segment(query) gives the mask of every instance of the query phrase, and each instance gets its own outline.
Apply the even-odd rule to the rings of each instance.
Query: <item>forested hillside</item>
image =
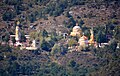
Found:
[[[120,63],[119,65],[120,59],[120,0],[0,0],[0,76],[119,76],[120,74]],[[25,44],[26,40],[25,35],[30,35],[30,40],[36,39],[39,44],[40,44],[39,49],[35,50],[30,50],[22,49],[22,51],[18,45],[18,47],[9,45],[10,37],[10,35],[14,35],[15,33],[15,29],[17,25],[17,21],[21,22],[20,23],[19,25],[21,32],[21,42]],[[97,44],[98,45],[102,46],[103,43],[108,44],[101,47],[98,46],[97,48],[93,45],[91,45],[85,48],[75,49],[80,46],[78,44],[79,39],[77,36],[75,37],[70,36],[70,34],[73,30],[73,29],[76,24],[79,26],[83,33],[83,35],[87,36],[89,40],[91,37],[90,30],[91,28],[94,32],[94,40]],[[15,38],[12,38],[13,44],[15,44],[16,43]],[[29,44],[32,44],[32,41],[30,41]]]

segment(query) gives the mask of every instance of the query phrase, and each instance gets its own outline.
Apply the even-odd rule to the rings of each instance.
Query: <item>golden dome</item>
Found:
[[[82,32],[81,28],[77,25],[75,26],[74,26],[72,31],[70,35],[73,36],[80,36],[81,37]]]
[[[80,27],[76,25],[76,26],[73,27],[73,30],[82,29]]]

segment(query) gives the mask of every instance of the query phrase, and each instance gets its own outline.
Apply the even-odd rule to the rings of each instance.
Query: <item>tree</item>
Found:
[[[70,17],[68,26],[66,27],[70,28],[74,26],[75,24],[76,26],[76,22],[73,17]]]
[[[16,42],[15,38],[12,37],[12,40],[13,44]]]
[[[37,32],[33,32],[35,31],[29,33],[31,39],[36,39],[37,37]]]
[[[110,46],[109,46],[111,50],[115,51],[117,46],[117,43],[115,39],[111,39],[113,40],[110,40]]]
[[[23,0],[4,0],[5,3],[9,5],[11,5],[22,4]]]
[[[52,32],[50,37],[53,41],[57,41],[58,39],[57,40],[57,36],[56,32]]]
[[[74,39],[70,39],[68,43],[69,48],[71,46],[73,46],[77,44],[77,41]]]
[[[5,3],[10,5],[14,5],[17,4],[18,0],[4,0]]]
[[[88,29],[84,31],[84,35],[88,37],[89,40],[90,36],[90,31]]]
[[[8,42],[10,39],[10,37],[8,33],[6,33],[5,36],[3,36],[2,40],[8,43]]]
[[[104,36],[101,31],[102,30],[99,30],[97,36],[96,35],[96,40],[99,44],[100,42],[100,46],[103,41],[104,43]]]
[[[44,38],[41,42],[41,46],[40,44],[41,49],[46,51],[50,51],[50,46],[48,42],[47,41],[46,42]]]
[[[114,30],[114,36],[116,40],[120,41],[120,37],[119,39],[120,35],[120,31],[119,26],[116,26]]]
[[[44,28],[41,32],[41,36],[46,37],[48,36],[48,33]]]
[[[26,42],[26,38],[24,32],[21,32],[21,40],[22,42]]]
[[[56,54],[60,53],[61,50],[59,45],[57,44],[55,44],[52,48],[51,54],[53,55]]]
[[[81,28],[84,23],[83,19],[82,21],[81,19],[78,23],[78,24]]]
[[[2,17],[3,20],[6,21],[12,20],[15,16],[15,13],[11,11],[8,11],[4,13]]]
[[[69,65],[69,66],[73,68],[74,67],[76,66],[76,62],[74,60],[70,60]]]
[[[11,52],[12,50],[10,46],[8,45],[2,46],[4,45],[0,45],[0,50],[3,52]]]
[[[29,16],[29,20],[32,24],[35,20],[36,22],[36,18],[35,14],[30,14]]]

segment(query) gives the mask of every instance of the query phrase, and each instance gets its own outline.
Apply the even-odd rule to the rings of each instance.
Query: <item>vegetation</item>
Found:
[[[119,16],[120,10],[120,1],[118,0],[2,0],[4,1],[0,1],[0,14],[0,18],[1,22],[0,23],[5,22],[2,24],[0,24],[0,35],[1,33],[0,39],[1,37],[0,44],[0,76],[22,76],[26,75],[31,76],[98,76],[119,76],[120,74],[119,66],[120,58],[120,49],[118,48],[117,47],[117,43],[120,43],[120,23],[119,19],[120,15]],[[15,21],[17,21],[18,19],[21,23],[19,28],[25,31],[23,32],[22,30],[21,35],[21,42],[25,42],[26,41],[25,34],[29,34],[31,39],[30,38],[31,42],[33,39],[37,40],[40,44],[38,50],[31,50],[33,51],[26,50],[22,50],[18,49],[19,47],[15,48],[11,47],[8,45],[10,37],[11,36],[9,35],[14,33],[10,31],[15,29]],[[96,42],[100,44],[102,47],[101,43],[109,43],[109,45],[105,45],[105,46],[100,48],[96,48],[93,46],[89,46],[81,51],[81,50],[76,51],[77,45],[78,47],[78,37],[72,37],[66,36],[66,39],[61,36],[65,33],[69,34],[72,29],[76,24],[77,22],[79,27],[80,26],[85,36],[87,36],[89,40],[90,38],[90,34],[89,29],[92,27],[94,31],[95,38],[94,38]],[[11,40],[15,43],[15,37]],[[69,51],[74,50],[76,50],[72,52]]]
[[[2,35],[2,40],[6,42],[8,42],[10,38],[8,33],[6,33],[3,37]]]
[[[94,49],[93,53],[95,53],[100,62],[95,64],[92,63],[95,63],[92,61],[89,63],[94,65],[87,67],[88,64],[89,62],[83,61],[87,63],[87,64],[81,64],[77,61],[73,60],[78,56],[79,52],[76,52],[76,54],[71,54],[71,55],[75,55],[74,58],[69,60],[66,64],[68,65],[63,66],[65,65],[60,65],[51,61],[51,59],[46,55],[40,54],[35,54],[35,52],[31,51],[23,50],[5,51],[8,48],[4,49],[0,49],[3,50],[0,54],[0,59],[1,65],[0,74],[1,76],[6,75],[53,75],[71,75],[69,76],[76,75],[91,75],[93,76],[98,75],[102,76],[101,75],[105,76],[108,75],[114,75],[118,76],[119,74],[119,58],[120,58],[119,54],[120,54],[119,50],[117,50],[113,51],[113,50],[107,47],[104,48],[96,49],[96,50]],[[53,50],[55,50],[55,47],[57,47],[57,45],[55,45]],[[57,56],[61,55],[59,54],[55,55]],[[63,58],[65,58],[64,54],[63,56],[62,54]],[[53,54],[52,56],[56,54],[51,53]],[[4,47],[2,46],[1,46],[2,48]],[[68,56],[70,57],[72,56]],[[42,56],[42,60],[41,58]]]
[[[4,13],[2,18],[3,18],[4,21],[10,21],[11,20],[16,16],[14,12],[12,11],[8,11]]]
[[[77,45],[77,41],[74,39],[70,39],[68,43],[68,46],[73,46]]]

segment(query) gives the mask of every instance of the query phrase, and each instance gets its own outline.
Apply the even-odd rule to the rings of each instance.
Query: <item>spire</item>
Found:
[[[21,23],[18,21],[17,20],[17,25],[15,31],[15,40],[18,41],[20,40],[20,30],[18,25]]]
[[[17,25],[21,24],[19,23],[21,22],[17,21]]]
[[[90,34],[91,32],[89,43],[92,44],[94,43],[94,37],[93,26],[90,30]]]

